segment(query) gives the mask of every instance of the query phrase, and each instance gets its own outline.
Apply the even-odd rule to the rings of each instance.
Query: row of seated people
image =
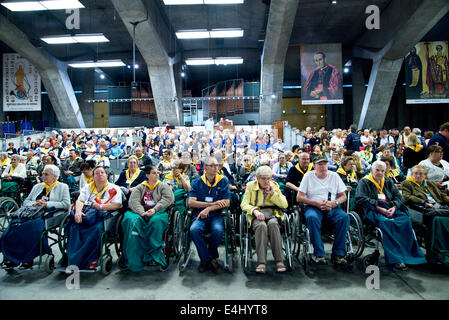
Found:
[[[124,172],[126,188],[130,189],[129,208],[121,225],[128,236],[137,230],[165,230],[168,225],[168,219],[163,211],[174,201],[173,190],[178,188],[190,191],[189,206],[193,208],[195,219],[191,227],[192,237],[201,258],[200,271],[211,269],[215,272],[220,272],[221,268],[217,261],[218,253],[217,249],[223,233],[223,219],[218,210],[230,205],[229,180],[218,172],[223,169],[223,161],[217,154],[217,158],[210,157],[204,160],[204,175],[193,181],[191,189],[189,179],[183,173],[180,162],[173,167],[173,172],[165,177],[164,181],[159,180],[159,170],[147,165],[143,171],[147,179],[139,184],[135,181],[140,175],[136,159],[131,157],[128,161],[128,170]],[[314,248],[314,262],[320,264],[325,263],[324,250],[320,237],[321,221],[324,215],[336,226],[332,259],[335,264],[345,264],[344,238],[349,226],[349,220],[339,205],[347,200],[345,193],[347,189],[341,175],[328,170],[328,161],[326,157],[315,157],[313,167],[307,163],[308,154],[302,153],[295,169],[302,175],[297,186],[287,181],[287,187],[297,191],[297,201],[306,204],[305,216]],[[392,223],[398,226],[397,233],[387,234],[385,245],[388,249],[388,236],[391,236],[391,243],[397,242],[400,234],[403,239],[403,246],[393,247],[386,251],[386,261],[400,269],[406,269],[405,264],[425,263],[424,256],[410,235],[411,229],[410,220],[404,210],[401,196],[392,179],[384,178],[387,167],[384,162],[375,162],[369,175],[362,179],[356,189],[355,201],[358,206],[364,209],[368,220],[382,228]],[[270,218],[278,216],[280,212],[272,207],[287,208],[287,200],[280,190],[278,184],[272,181],[273,173],[269,166],[260,166],[255,173],[255,180],[247,184],[241,207],[253,217],[249,222],[255,232],[258,261],[257,272],[265,272],[267,240],[269,238],[275,257],[277,271],[282,272],[286,270],[283,264],[277,220]],[[85,206],[91,207],[91,218],[95,220],[99,211],[116,210],[122,206],[122,194],[117,185],[108,182],[106,172],[103,167],[92,168],[92,177],[87,173],[86,185],[82,187],[73,214],[76,222],[80,228],[86,214],[82,211]],[[44,170],[44,182],[35,186],[23,205],[48,206],[47,200],[57,202],[68,207],[65,191],[52,193],[53,187],[57,185],[58,170],[57,166],[48,165]],[[69,263],[86,268],[96,268],[98,256],[92,255],[95,242],[99,238],[92,236],[92,243],[76,241],[77,237],[73,236],[68,248],[74,247],[74,253],[86,252],[77,256],[80,261],[73,261],[68,249]],[[2,246],[5,258],[4,267],[22,263],[22,268],[29,268],[33,261],[22,258],[8,257],[4,248],[17,246],[8,244],[8,239],[11,235],[11,229],[2,234]],[[153,238],[150,234],[151,241],[143,240],[147,245],[152,246],[154,254],[145,258],[164,265],[160,250],[161,242],[161,232],[156,232]],[[127,242],[125,234],[124,250],[128,268],[138,270],[147,262],[138,257],[127,257],[127,246],[140,247],[134,241]],[[441,194],[425,194],[427,198],[444,205],[449,202],[446,195],[437,187]],[[212,239],[208,248],[201,235],[207,223],[211,225]],[[340,168],[350,175],[351,158],[344,159],[347,165]],[[404,184],[411,181],[419,186],[419,177],[413,181],[409,178]],[[147,219],[157,213],[158,219]],[[28,244],[35,243],[28,237]],[[154,250],[156,244],[160,245],[158,250]],[[13,231],[13,244],[16,236]],[[404,195],[405,202],[410,200]],[[77,233],[70,229],[70,234]],[[156,226],[148,227],[156,222]],[[442,218],[441,223],[447,223]],[[84,230],[77,230],[78,234]],[[86,255],[92,258],[86,259]]]

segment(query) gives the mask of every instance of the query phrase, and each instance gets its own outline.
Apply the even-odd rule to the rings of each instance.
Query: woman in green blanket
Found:
[[[153,166],[147,165],[144,170],[147,180],[133,189],[129,201],[129,210],[125,214],[121,225],[124,233],[123,248],[124,265],[131,271],[136,272],[143,270],[146,264],[153,262],[157,263],[163,268],[167,268],[167,263],[163,251],[165,244],[163,235],[169,228],[168,214],[166,210],[174,201],[174,196],[170,186],[163,182],[159,181],[160,172]]]

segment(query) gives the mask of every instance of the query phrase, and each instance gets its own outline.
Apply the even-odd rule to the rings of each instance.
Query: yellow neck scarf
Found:
[[[305,173],[304,173],[302,169],[300,167],[299,162],[298,162],[295,167],[296,169],[304,175],[306,173],[312,170],[313,166],[312,162],[311,164],[310,162],[307,170]]]
[[[78,157],[77,157],[72,161],[70,163],[72,166],[76,160],[80,158]]]
[[[131,180],[131,181],[130,185],[139,175],[141,170],[138,167],[135,173],[134,173],[132,177],[130,177],[130,173],[129,169],[125,171],[126,178],[127,180]]]
[[[41,184],[45,187],[46,191],[46,195],[48,198],[48,196],[51,192],[54,186],[60,182],[56,181],[53,184],[49,185],[44,182]]]
[[[88,177],[84,175],[84,177],[88,184],[90,184],[93,180],[93,176],[89,178]]]
[[[100,200],[102,197],[102,196],[107,189],[108,185],[108,181],[107,181],[101,193],[97,191],[97,189],[94,182],[91,182],[90,185],[90,189],[93,194]]]
[[[348,176],[349,179],[354,179],[356,175],[354,169],[349,175],[341,166],[337,171],[337,173],[344,174],[342,175]]]
[[[390,169],[390,171],[385,175],[389,178],[393,178],[399,176],[399,174],[396,170],[392,169]]]
[[[137,157],[139,160],[143,158],[144,156],[144,154],[143,154],[139,157]]]
[[[10,172],[8,173],[13,174],[14,172],[14,168],[11,164],[10,168]]]
[[[180,179],[174,177],[172,172],[171,172],[164,177],[167,179],[172,180],[176,180],[177,183],[180,183]],[[181,175],[184,176],[184,174]]]
[[[409,146],[409,148],[416,152],[418,152],[422,150],[423,148],[424,147],[420,144],[413,146]]]
[[[424,180],[424,188],[422,184],[421,186],[413,177],[407,177],[406,180],[410,181],[418,186],[423,188],[427,193],[428,191],[426,187],[425,188],[426,184],[426,180]]]
[[[159,180],[153,185],[155,186],[152,186],[146,181],[142,183],[145,186],[149,188],[152,193],[156,187],[160,182]]]
[[[212,186],[211,183],[209,183],[208,179],[207,179],[205,174],[204,173],[201,177],[202,180],[207,186],[212,188],[216,186],[223,178],[223,176],[218,174],[215,176],[214,183]]]
[[[247,171],[251,171],[253,167],[253,163],[252,162],[249,166],[245,166],[245,168]]]
[[[372,182],[376,187],[378,191],[379,194],[383,194],[383,189],[385,181],[385,180],[384,176],[381,181],[381,184],[379,185],[374,178],[371,173],[369,175],[365,176],[365,178]]]
[[[2,163],[1,161],[1,165],[2,167],[5,166],[8,160],[8,158],[6,158]]]

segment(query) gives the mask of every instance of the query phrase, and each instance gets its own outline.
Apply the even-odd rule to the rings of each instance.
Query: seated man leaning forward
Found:
[[[213,157],[209,157],[204,160],[204,174],[193,182],[191,188],[189,195],[189,207],[193,209],[193,222],[190,228],[190,234],[199,254],[201,262],[198,269],[201,273],[210,268],[214,273],[220,273],[222,269],[216,260],[218,257],[218,246],[220,245],[224,231],[224,225],[223,216],[221,210],[230,206],[230,198],[229,183],[226,177],[217,174],[219,166],[217,160]],[[207,245],[203,234],[208,226],[211,233],[209,239],[209,245]]]
[[[317,264],[327,264],[325,257],[324,246],[321,237],[321,227],[323,217],[326,217],[335,227],[335,238],[332,250],[332,262],[337,266],[347,266],[345,242],[350,220],[348,214],[341,209],[338,205],[345,202],[347,198],[345,194],[346,189],[345,185],[337,173],[328,170],[328,161],[325,156],[321,155],[314,159],[314,170],[306,173],[301,182],[297,196],[297,201],[302,202],[306,204],[305,213],[307,227],[310,233],[310,238],[314,248],[314,256],[311,260]]]

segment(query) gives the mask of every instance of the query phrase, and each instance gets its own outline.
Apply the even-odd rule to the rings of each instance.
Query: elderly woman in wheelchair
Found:
[[[421,165],[416,165],[411,170],[411,177],[408,177],[402,184],[402,195],[407,206],[410,208],[409,211],[413,221],[425,226],[426,252],[427,260],[449,266],[449,197],[445,192],[441,191],[436,183],[431,181],[427,180],[427,169]]]
[[[11,162],[4,170],[1,177],[2,181],[2,186],[1,195],[10,197],[14,198],[16,194],[19,190],[20,186],[24,181],[26,177],[26,169],[25,165],[19,162],[21,156],[17,155],[13,155],[11,158]]]
[[[277,272],[285,272],[286,268],[283,262],[282,241],[278,219],[279,217],[283,221],[283,214],[281,209],[286,209],[288,205],[286,197],[282,194],[277,183],[272,180],[272,172],[270,167],[266,166],[260,166],[256,172],[256,180],[248,183],[246,189],[241,205],[242,210],[247,212],[248,216],[248,225],[251,227],[255,234],[256,249],[258,261],[258,265],[256,269],[256,273],[265,273],[266,267],[268,239],[270,240],[273,255],[275,260]]]
[[[365,218],[372,224],[381,231],[382,236],[381,240],[384,249],[386,264],[400,270],[408,270],[407,264],[412,265],[424,264],[426,261],[424,255],[419,247],[412,228],[411,218],[408,214],[407,208],[404,204],[401,195],[395,185],[393,180],[384,177],[387,168],[385,163],[379,160],[373,163],[370,174],[360,180],[356,191],[355,202],[356,206],[363,210]]]
[[[12,214],[13,219],[8,227],[0,239],[0,244],[4,259],[2,267],[6,269],[16,267],[21,263],[20,270],[32,268],[34,257],[40,256],[40,240],[45,228],[45,224],[44,219],[49,212],[64,212],[70,208],[70,198],[68,186],[66,184],[57,182],[61,171],[54,165],[48,165],[44,168],[43,175],[43,183],[34,185],[30,193],[19,210]],[[51,250],[49,246],[47,236],[43,240],[43,249],[42,254],[51,254]]]
[[[107,173],[103,167],[97,166],[93,171],[93,181],[80,190],[80,194],[75,205],[75,210],[71,212],[71,216],[75,219],[71,219],[65,228],[67,237],[67,251],[68,265],[74,265],[82,269],[96,270],[99,266],[98,261],[100,254],[99,248],[104,230],[104,220],[107,216],[109,212],[115,212],[122,207],[122,193],[119,187],[107,181]]]
[[[146,264],[154,262],[160,265],[162,269],[167,268],[167,263],[163,251],[165,244],[163,237],[169,226],[169,220],[166,210],[174,201],[174,196],[170,186],[163,182],[159,181],[160,171],[151,165],[147,165],[144,170],[147,180],[133,189],[129,201],[129,210],[125,212],[123,220],[121,224],[124,236],[123,243],[123,252],[124,264],[130,271],[137,272],[143,270]]]

